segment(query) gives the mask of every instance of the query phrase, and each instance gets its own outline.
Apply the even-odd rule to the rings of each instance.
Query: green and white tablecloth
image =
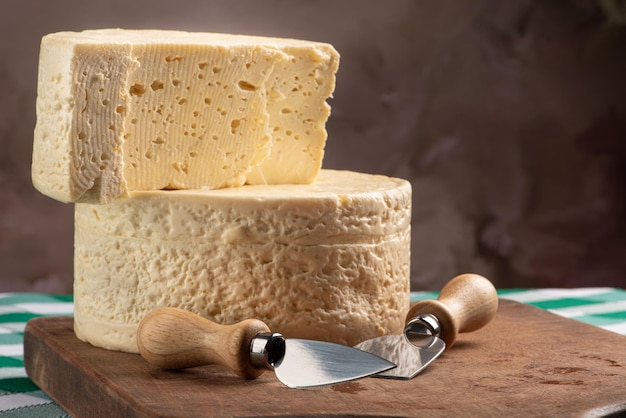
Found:
[[[28,379],[24,369],[23,356],[23,334],[26,323],[29,319],[40,316],[65,316],[73,314],[72,296],[58,296],[39,294],[0,294],[0,417],[65,417],[69,416],[44,393]],[[545,309],[562,316],[578,320],[618,333],[626,335],[626,291],[612,288],[583,288],[579,289],[563,289],[499,290],[500,298],[511,299]],[[411,296],[412,301],[438,297],[436,292],[414,292]]]

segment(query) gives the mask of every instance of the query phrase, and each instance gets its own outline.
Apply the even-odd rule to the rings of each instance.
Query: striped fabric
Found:
[[[23,333],[27,321],[35,317],[49,315],[61,316],[73,314],[72,296],[56,296],[40,294],[0,294],[0,416],[5,417],[25,418],[40,417],[69,417],[69,415],[58,406],[27,377],[24,367],[23,356]]]
[[[40,316],[63,316],[72,315],[73,311],[72,297],[40,294],[0,294],[0,417],[70,417],[29,379],[24,371],[23,352],[23,334],[26,323],[29,319]],[[584,288],[580,289],[527,289],[499,290],[500,297],[525,303],[548,310],[556,314],[582,321],[626,336],[626,291],[612,288]],[[415,301],[438,297],[436,292],[413,292],[410,300]]]
[[[513,300],[544,309],[561,316],[577,320],[621,334],[626,336],[626,290],[612,288],[579,288],[575,289],[510,289],[498,291],[500,298]],[[438,297],[436,292],[413,292],[410,300],[415,301]]]

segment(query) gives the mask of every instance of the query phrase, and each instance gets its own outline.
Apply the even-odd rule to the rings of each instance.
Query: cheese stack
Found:
[[[98,347],[137,353],[136,327],[147,311],[164,306],[180,307],[225,324],[256,317],[286,336],[324,340],[351,345],[375,336],[401,332],[408,307],[411,188],[405,180],[344,171],[320,170],[326,137],[325,124],[330,112],[326,100],[333,92],[339,56],[329,44],[292,40],[231,35],[159,31],[102,30],[48,35],[42,41],[32,173],[35,186],[43,193],[63,202],[75,202],[74,311],[76,336]]]

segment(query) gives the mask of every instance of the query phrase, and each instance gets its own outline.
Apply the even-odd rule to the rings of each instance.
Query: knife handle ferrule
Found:
[[[259,332],[252,340],[250,348],[250,357],[252,365],[257,368],[271,370],[280,364],[284,357],[286,344],[285,343],[285,339],[280,333],[264,332]]]
[[[414,334],[430,336],[440,337],[441,332],[441,328],[440,324],[438,320],[434,315],[430,314],[420,314],[407,322],[404,331],[406,335],[410,334]]]

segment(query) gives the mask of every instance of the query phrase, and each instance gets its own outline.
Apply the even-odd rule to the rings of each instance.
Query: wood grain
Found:
[[[498,305],[498,297],[496,289],[490,281],[484,277],[476,274],[463,274],[452,278],[441,290],[437,300],[424,300],[417,302],[412,306],[407,315],[407,323],[421,314],[433,314],[437,319],[441,328],[439,337],[443,339],[446,344],[446,350],[454,345],[459,333],[469,332],[477,330],[488,324],[496,314]]]
[[[224,325],[218,324],[185,310],[174,308],[160,308],[151,312],[140,322],[137,332],[137,345],[143,358],[152,364],[164,369],[178,369],[210,364],[220,364],[229,368],[241,377],[248,379],[254,379],[261,375],[266,369],[255,367],[251,361],[250,348],[252,341],[259,332],[270,332],[268,326],[260,320],[248,319],[232,325]]]
[[[600,412],[606,414],[619,410],[626,411],[626,337],[518,303],[501,299],[495,319],[479,331],[460,335],[454,347],[414,379],[405,381],[369,378],[334,386],[304,390],[290,389],[280,384],[271,371],[254,380],[244,380],[221,366],[205,366],[178,371],[164,371],[148,364],[138,355],[109,351],[91,346],[76,339],[72,329],[72,317],[52,317],[32,319],[26,327],[24,341],[26,371],[30,378],[72,415],[78,417],[111,416],[138,417],[267,416],[521,416],[575,416]]]

